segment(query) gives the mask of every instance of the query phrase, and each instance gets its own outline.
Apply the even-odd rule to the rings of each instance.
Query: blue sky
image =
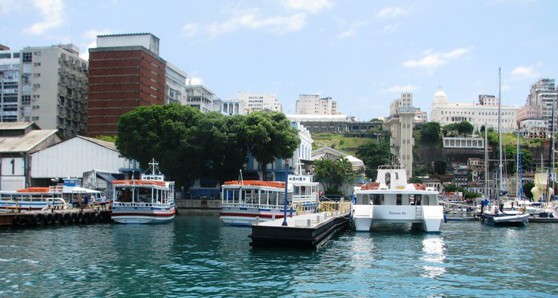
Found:
[[[120,0],[105,1],[75,0],[0,0],[0,43],[17,50],[27,46],[45,46],[61,43],[75,43],[85,58],[89,47],[95,47],[95,35],[149,32],[160,38],[160,56],[185,71],[195,84],[201,82],[222,99],[235,98],[239,91],[277,94],[285,113],[293,113],[299,94],[317,94],[337,100],[340,112],[365,120],[388,115],[390,102],[406,91],[413,92],[415,106],[429,113],[433,96],[439,87],[443,88],[451,102],[475,102],[480,94],[498,95],[498,68],[502,67],[502,104],[519,107],[524,104],[531,84],[542,78],[558,78],[558,1],[551,0],[385,1],[361,0],[268,0],[254,1],[178,0],[174,1]]]

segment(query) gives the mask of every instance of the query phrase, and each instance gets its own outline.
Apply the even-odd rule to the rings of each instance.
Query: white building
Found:
[[[186,106],[186,81],[187,77],[186,73],[177,67],[167,62],[166,66],[166,70],[165,77],[166,75],[165,84],[165,103],[178,103]]]
[[[282,106],[279,101],[276,95],[272,94],[243,92],[240,92],[238,96],[238,100],[243,101],[246,105],[246,106],[249,111],[261,111],[266,110],[278,112],[282,112]]]
[[[223,114],[230,115],[244,115],[248,114],[247,106],[245,102],[237,99],[230,99],[228,100],[223,100],[222,105],[221,111]]]
[[[296,102],[296,114],[309,115],[338,115],[337,106],[337,102],[330,97],[320,98],[320,94],[301,94]]]
[[[0,45],[0,122],[18,122],[18,101],[19,87],[20,55],[19,51],[15,52],[12,51],[7,47]]]
[[[520,123],[528,119],[539,119],[546,120],[547,130],[546,134],[550,135],[551,126],[553,121],[553,113],[554,115],[554,126],[553,131],[556,132],[558,127],[557,118],[556,103],[558,100],[558,92],[554,79],[544,78],[531,85],[530,93],[527,98],[525,106],[519,109],[517,120]]]
[[[75,45],[69,44],[67,45],[55,45],[48,47],[25,47],[21,52],[19,97],[20,95],[20,121],[35,122],[43,129],[57,129],[65,138],[86,133],[87,94],[88,90],[88,61],[79,57],[79,50]]]
[[[217,111],[213,101],[217,99],[214,93],[206,87],[202,85],[186,85],[186,92],[187,95],[186,100],[186,105],[194,107],[198,109],[204,113],[210,112]]]
[[[450,103],[446,94],[441,88],[435,93],[432,105],[432,110],[430,116],[430,121],[440,123],[441,126],[466,121],[473,125],[475,131],[480,131],[480,128],[485,125],[489,128],[498,129],[498,114],[499,110],[497,98],[491,95],[479,95],[479,103]],[[500,127],[502,132],[512,132],[517,130],[516,117],[516,110],[513,106],[501,105],[500,109],[501,113],[501,123]]]

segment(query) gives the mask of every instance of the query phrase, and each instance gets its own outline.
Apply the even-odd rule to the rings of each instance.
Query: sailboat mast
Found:
[[[489,178],[488,174],[489,170],[488,169],[489,164],[488,161],[488,150],[487,131],[487,126],[485,122],[484,128],[485,138],[484,142],[485,148],[485,169],[484,173],[485,187],[485,192],[484,192],[486,197],[491,197],[489,196],[488,187],[488,180],[489,182],[488,176]]]
[[[499,201],[500,198],[500,193],[503,189],[502,185],[503,175],[503,168],[502,147],[502,142],[501,121],[501,69],[499,66],[499,86],[498,93],[499,91],[498,100],[498,132],[499,154],[499,178],[498,176],[499,183],[499,187],[497,197]]]

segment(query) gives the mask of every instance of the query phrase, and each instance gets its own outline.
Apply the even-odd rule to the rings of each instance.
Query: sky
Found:
[[[403,92],[412,92],[415,106],[430,114],[432,100],[439,87],[444,90],[451,103],[476,103],[480,94],[498,95],[501,85],[502,105],[524,106],[531,85],[542,78],[558,78],[558,0],[478,0],[456,1],[435,0],[407,1],[355,0],[195,0],[97,0],[0,0],[0,43],[16,51],[28,46],[44,46],[72,43],[78,46],[82,57],[88,58],[88,48],[96,47],[96,35],[148,32],[160,38],[160,56],[187,73],[192,84],[203,84],[223,100],[235,98],[242,92],[274,94],[282,104],[284,114],[294,114],[296,101],[300,94],[317,94],[337,100],[338,111],[362,121],[389,116],[389,104]],[[502,71],[499,85],[499,67]]]

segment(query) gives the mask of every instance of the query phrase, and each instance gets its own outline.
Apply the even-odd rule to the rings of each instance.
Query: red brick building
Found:
[[[101,135],[116,135],[117,131],[116,127],[118,119],[121,115],[139,106],[162,105],[165,101],[165,77],[166,61],[158,56],[158,38],[147,33],[139,34],[105,35],[97,37],[97,47],[89,49],[89,81],[87,115],[87,136],[94,137]]]

